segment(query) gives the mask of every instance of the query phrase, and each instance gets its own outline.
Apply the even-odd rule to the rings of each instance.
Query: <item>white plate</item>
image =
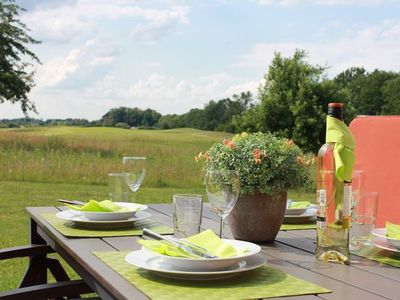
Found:
[[[315,205],[311,205],[303,214],[297,215],[291,215],[285,214],[284,219],[284,223],[299,223],[315,221],[316,220],[317,210]]]
[[[380,237],[376,236],[371,239],[371,244],[378,248],[386,250],[391,252],[400,253],[400,249],[397,248],[388,243],[387,239],[383,237]]]
[[[114,203],[122,207],[128,208],[131,211],[117,212],[102,212],[84,211],[80,211],[87,219],[95,221],[108,221],[121,220],[125,220],[132,217],[139,211],[140,211],[144,210],[148,208],[148,206],[142,204],[134,203],[120,202],[116,202]]]
[[[308,208],[307,207],[305,208],[287,208],[285,212],[285,215],[300,215],[304,213],[305,213]]]
[[[209,280],[229,278],[244,272],[258,268],[265,264],[266,259],[263,255],[259,254],[249,257],[230,267],[223,270],[215,271],[207,271],[183,270],[169,264],[163,260],[161,256],[158,256],[148,251],[140,250],[129,253],[125,258],[128,263],[140,268],[153,272],[161,276],[175,279],[194,280]]]
[[[380,237],[386,239],[389,244],[394,247],[400,250],[400,240],[387,237],[386,234],[386,228],[377,228],[375,229],[374,229],[370,232],[375,236]]]
[[[149,213],[142,211],[137,212],[134,217],[125,220],[103,221],[95,221],[87,219],[85,216],[81,215],[79,211],[71,210],[67,210],[56,213],[58,214],[55,215],[59,218],[74,222],[77,225],[81,227],[92,228],[101,228],[105,229],[110,228],[119,228],[131,226],[136,222],[144,220],[150,218],[152,215]]]
[[[231,245],[238,250],[243,249],[247,249],[247,252],[237,256],[224,258],[191,258],[177,257],[169,256],[154,252],[142,246],[142,250],[149,252],[155,256],[160,257],[164,262],[174,266],[182,270],[210,271],[222,270],[234,265],[246,258],[253,256],[257,254],[261,251],[261,247],[259,245],[249,242],[238,240],[226,239],[222,239]]]

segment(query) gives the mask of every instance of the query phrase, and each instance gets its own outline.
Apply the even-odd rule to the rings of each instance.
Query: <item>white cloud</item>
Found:
[[[146,106],[154,108],[163,113],[183,113],[188,111],[192,108],[201,108],[211,100],[217,100],[237,94],[241,92],[249,90],[255,94],[258,86],[258,81],[243,81],[238,78],[233,77],[225,73],[210,74],[197,79],[187,80],[178,79],[173,76],[169,76],[155,73],[143,79],[137,81],[130,86],[128,97],[131,99],[139,99],[144,102]]]
[[[100,27],[103,21],[122,19],[129,19],[129,23],[133,30],[133,36],[141,40],[149,41],[153,41],[169,33],[177,26],[188,22],[188,16],[189,9],[185,6],[174,6],[168,9],[158,9],[142,8],[138,6],[136,2],[120,0],[109,1],[105,0],[97,0],[94,5],[93,0],[79,0],[73,3],[66,3],[60,6],[39,6],[23,15],[23,20],[32,30],[32,35],[40,40],[58,42],[68,42],[78,36],[93,33]]]
[[[363,66],[367,69],[372,70],[376,68],[396,71],[400,71],[400,19],[396,20],[387,20],[378,25],[367,27],[361,30],[352,32],[348,32],[336,40],[304,43],[260,43],[254,46],[250,52],[242,56],[236,67],[251,68],[259,72],[272,62],[275,52],[281,52],[283,56],[291,56],[296,49],[303,49],[307,51],[310,57],[307,60],[314,64],[327,65],[332,66],[328,73],[332,74],[336,74],[352,66]]]
[[[55,87],[77,73],[89,73],[99,67],[112,64],[118,54],[118,52],[112,44],[106,41],[94,40],[89,40],[81,47],[71,49],[64,57],[60,56],[54,56],[41,66],[38,68],[36,80],[38,90],[47,87]]]

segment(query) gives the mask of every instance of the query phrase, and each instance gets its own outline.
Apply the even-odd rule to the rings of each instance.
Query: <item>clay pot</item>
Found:
[[[276,194],[272,196],[258,192],[252,194],[240,196],[234,208],[231,212],[228,218],[230,227],[233,235],[235,239],[256,242],[266,242],[273,241],[278,233],[283,220],[286,208],[287,196],[287,192],[285,191]]]

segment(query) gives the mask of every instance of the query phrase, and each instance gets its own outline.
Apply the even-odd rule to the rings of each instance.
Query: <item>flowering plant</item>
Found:
[[[231,140],[226,139],[213,145],[206,153],[200,153],[195,157],[196,161],[204,161],[203,172],[214,170],[235,170],[239,172],[241,183],[241,190],[243,194],[253,193],[256,191],[269,194],[307,186],[310,179],[310,166],[313,160],[306,157],[298,146],[291,140],[277,137],[273,134],[260,132],[251,134],[245,133],[235,135]]]

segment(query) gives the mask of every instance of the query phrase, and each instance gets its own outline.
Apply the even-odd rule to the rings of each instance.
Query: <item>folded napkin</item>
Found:
[[[351,182],[352,178],[352,174],[353,166],[355,162],[355,156],[353,152],[355,148],[355,140],[351,132],[344,122],[336,118],[327,115],[326,141],[327,143],[334,142],[335,144],[334,153],[335,165],[336,169],[335,171],[337,176],[339,180]]]
[[[397,239],[400,240],[400,225],[391,223],[390,222],[386,222],[386,236],[393,239]]]
[[[248,250],[246,249],[237,249],[235,248],[218,237],[212,230],[208,229],[196,235],[183,239],[185,241],[204,248],[212,254],[217,256],[221,258],[231,257],[240,255]],[[146,248],[150,250],[161,254],[170,256],[179,257],[198,258],[197,256],[189,254],[177,247],[171,245],[166,242],[162,241],[148,240],[138,240],[138,242]]]
[[[95,200],[90,200],[89,202],[82,206],[81,206],[66,204],[68,207],[74,210],[84,211],[95,212],[126,212],[131,211],[130,209],[123,207],[120,206],[109,200],[104,200],[99,202]]]
[[[292,201],[290,204],[289,209],[299,209],[306,208],[312,203],[309,201]]]

